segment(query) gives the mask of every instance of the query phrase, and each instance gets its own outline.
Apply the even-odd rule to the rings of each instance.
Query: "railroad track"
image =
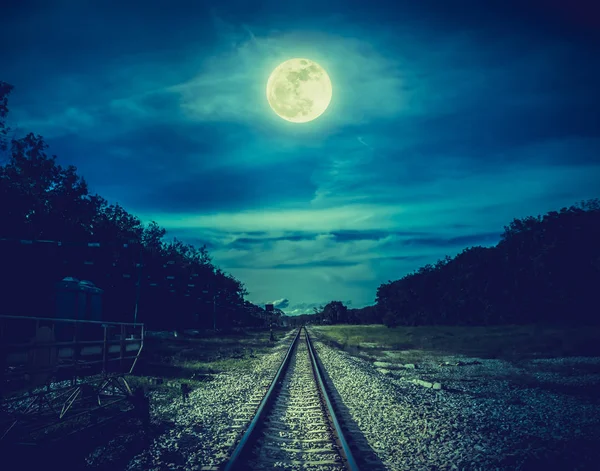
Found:
[[[278,468],[285,469],[301,469],[325,471],[342,470],[357,471],[358,467],[348,445],[329,396],[317,358],[305,328],[301,328],[296,335],[269,389],[263,398],[254,416],[223,469],[227,471],[240,470],[258,470]]]

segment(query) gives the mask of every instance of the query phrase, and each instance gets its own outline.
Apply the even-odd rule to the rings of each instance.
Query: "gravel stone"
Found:
[[[258,357],[250,370],[215,374],[212,381],[203,383],[203,387],[191,391],[187,404],[177,397],[165,406],[151,405],[151,420],[156,424],[169,415],[174,417],[170,429],[153,440],[149,447],[130,461],[126,469],[130,471],[151,471],[200,469],[204,467],[217,467],[225,460],[238,438],[250,421],[259,403],[270,384],[287,350],[295,332],[291,331],[278,342],[272,352]]]
[[[304,335],[302,333],[296,350],[291,358],[287,372],[281,382],[281,389],[267,418],[262,434],[255,447],[253,456],[246,464],[247,469],[260,470],[283,468],[290,470],[337,471],[344,469],[337,445],[332,439],[330,425],[321,405],[319,390],[316,383]]]
[[[412,382],[417,385],[422,386],[426,388],[431,388],[433,387],[433,383],[425,381],[418,379],[413,379]]]
[[[395,366],[393,363],[377,361],[376,361],[372,364],[377,368],[383,368],[388,369]]]
[[[471,470],[596,469],[600,454],[594,443],[600,442],[600,396],[594,393],[600,386],[600,358],[577,358],[528,361],[517,365],[498,360],[472,359],[447,356],[441,359],[456,366],[440,366],[440,357],[424,358],[416,371],[405,369],[383,376],[371,362],[331,347],[319,341],[317,332],[311,332],[318,355],[352,420],[386,468],[392,470]],[[424,388],[413,383],[415,379],[444,386],[443,389]],[[564,370],[570,368],[586,374],[565,375]]]
[[[387,375],[391,374],[391,371],[387,369],[381,368],[376,368],[376,372],[377,371],[384,375]]]

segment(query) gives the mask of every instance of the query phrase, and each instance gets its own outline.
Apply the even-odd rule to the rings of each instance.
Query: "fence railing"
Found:
[[[142,324],[17,316],[0,316],[0,391],[2,395],[13,390],[28,390],[45,384],[52,378],[62,380],[102,373],[132,373],[143,347],[144,339],[144,325]]]

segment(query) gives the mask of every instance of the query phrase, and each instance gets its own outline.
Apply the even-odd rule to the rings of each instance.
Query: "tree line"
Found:
[[[199,248],[175,239],[165,242],[166,231],[153,221],[146,225],[118,204],[110,204],[103,197],[89,192],[85,179],[78,175],[75,166],[64,167],[56,163],[56,156],[47,155],[48,146],[41,136],[30,133],[21,138],[11,137],[6,121],[8,113],[8,97],[13,87],[5,82],[0,82],[0,185],[0,283],[2,295],[0,315],[55,316],[56,283],[66,277],[89,280],[104,291],[102,297],[104,319],[127,322],[144,322],[152,329],[212,328],[225,329],[237,326],[260,325],[264,309],[243,299],[247,292],[242,282],[214,265],[205,246]]]
[[[536,217],[530,216],[523,219],[515,219],[505,228],[499,243],[493,247],[478,246],[465,249],[453,258],[447,257],[433,265],[427,265],[399,280],[381,285],[377,291],[377,307],[386,325],[456,324],[461,325],[517,324],[534,323],[564,324],[569,323],[597,324],[600,320],[598,316],[599,302],[597,294],[600,281],[600,200],[592,199]]]
[[[323,325],[342,324],[376,324],[381,323],[381,316],[376,306],[368,306],[361,308],[349,308],[340,301],[332,301],[323,306],[315,307],[312,314],[303,314],[287,318],[290,325],[317,324]]]
[[[543,323],[552,324],[599,324],[600,300],[597,293],[600,288],[600,200],[593,199],[541,215],[515,219],[505,228],[499,243],[492,247],[477,246],[466,248],[454,257],[447,256],[433,264],[428,264],[396,281],[390,281],[378,286],[375,305],[356,310],[347,309],[338,301],[331,302],[310,317],[310,321],[320,323],[383,323],[388,326],[407,325],[478,325]]]
[[[225,328],[263,324],[283,318],[281,311],[269,316],[262,308],[243,299],[247,293],[243,283],[214,265],[205,246],[198,248],[178,240],[164,241],[166,231],[154,221],[146,225],[118,204],[111,204],[99,195],[90,193],[86,182],[72,165],[65,168],[56,163],[56,156],[47,156],[47,145],[41,136],[30,133],[21,138],[11,137],[6,122],[11,85],[0,81],[0,186],[0,313],[36,316],[53,315],[57,281],[68,276],[91,281],[103,290],[104,315],[107,320],[145,322],[150,329],[193,328]],[[513,220],[504,230],[499,243],[492,247],[470,246],[454,257],[448,257],[426,265],[398,280],[384,283],[377,289],[375,305],[350,310],[339,301],[333,301],[309,314],[288,319],[290,323],[383,323],[387,325],[472,325],[546,323],[598,323],[600,273],[600,200],[592,199],[540,216]]]

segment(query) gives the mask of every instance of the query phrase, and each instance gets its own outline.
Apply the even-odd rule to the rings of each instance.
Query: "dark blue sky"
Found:
[[[356,308],[373,302],[377,286],[470,245],[493,245],[511,218],[538,214],[598,195],[600,172],[600,14],[593,0],[485,1],[240,1],[236,2],[76,0],[7,1],[0,16],[0,78],[14,85],[10,124],[21,134],[31,131],[44,135],[62,164],[75,164],[94,192],[122,205],[145,221],[156,220],[174,236],[193,243],[208,243],[214,262],[246,283],[251,301],[261,303],[287,298],[288,312],[300,312],[333,299],[351,302]],[[327,111],[315,121],[299,125],[277,118],[264,97],[267,77],[278,64],[292,57],[306,57],[322,64],[333,82],[333,99]]]

